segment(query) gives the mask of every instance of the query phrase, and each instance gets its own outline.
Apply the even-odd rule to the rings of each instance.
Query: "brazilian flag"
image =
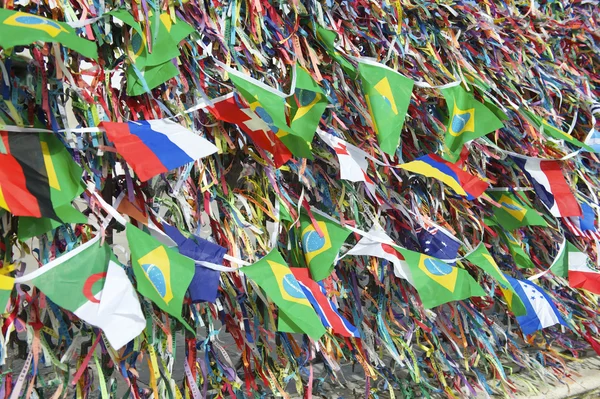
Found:
[[[463,146],[467,142],[487,134],[503,127],[503,125],[499,118],[485,105],[477,101],[473,95],[468,92],[461,86],[457,85],[452,87],[446,88],[441,90],[446,102],[449,114],[449,118],[445,140],[444,158],[450,161],[454,162],[458,159]]]
[[[7,49],[17,46],[25,46],[38,41],[47,42],[56,42],[81,54],[86,57],[90,58],[97,59],[97,47],[95,42],[84,39],[78,36],[73,28],[65,23],[59,22],[36,15],[28,13],[0,8],[0,47]]]
[[[507,245],[516,265],[520,268],[535,268],[534,264],[523,248],[521,244],[511,233],[507,231],[503,231],[501,235]]]
[[[485,292],[470,275],[466,270],[453,266],[433,257],[406,249],[397,248],[403,256],[410,269],[414,285],[418,292],[424,307],[428,309],[441,305],[448,302],[462,300],[474,296],[486,296]]]
[[[481,243],[473,252],[466,257],[469,262],[483,270],[497,281],[500,285],[502,291],[507,301],[509,309],[517,316],[521,316],[526,314],[526,310],[524,305],[519,296],[515,292],[511,285],[504,275],[491,255],[483,243]]]
[[[583,148],[587,151],[593,152],[593,149],[589,146],[585,144],[558,128],[552,125],[545,119],[539,116],[528,110],[523,108],[520,111],[525,118],[539,131],[544,134],[558,140],[563,140],[568,142],[578,147]]]
[[[307,142],[311,142],[318,126],[322,115],[328,103],[328,100],[320,87],[306,69],[296,63],[296,77],[295,94],[288,103],[292,111],[291,124],[290,126],[292,131]]]
[[[270,299],[279,307],[278,331],[286,332],[302,332],[307,334],[315,341],[325,334],[325,329],[319,317],[306,297],[297,280],[277,249],[274,249],[255,264],[243,268],[242,271],[262,288]]]
[[[380,148],[390,156],[394,156],[399,143],[401,132],[410,101],[414,82],[395,71],[382,64],[365,60],[361,60],[359,64],[359,73],[362,85],[362,91],[365,98],[377,137]]]
[[[496,222],[498,224],[507,230],[511,231],[524,226],[539,226],[546,227],[547,223],[537,211],[532,208],[530,203],[520,199],[515,194],[508,192],[490,192],[489,195],[502,206],[498,208],[495,206],[493,215]]]

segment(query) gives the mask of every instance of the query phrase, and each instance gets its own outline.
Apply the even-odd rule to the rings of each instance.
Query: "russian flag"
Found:
[[[167,119],[151,120],[122,123],[110,122],[101,122],[100,127],[106,131],[109,141],[113,142],[118,152],[133,169],[141,181],[145,181],[159,174],[164,173],[217,152],[217,147],[207,140],[175,122]]]
[[[521,168],[531,183],[537,195],[553,216],[559,217],[582,216],[582,211],[568,184],[563,175],[561,167],[558,161],[533,158],[512,157],[513,161]]]
[[[327,298],[325,289],[310,277],[310,272],[308,268],[290,268],[293,274],[307,298],[319,316],[324,326],[332,328],[333,332],[345,337],[353,337],[360,338],[359,330],[343,317],[339,313],[332,302]]]

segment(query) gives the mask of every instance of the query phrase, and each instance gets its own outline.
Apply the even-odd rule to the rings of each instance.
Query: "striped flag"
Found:
[[[591,206],[585,202],[580,203],[582,211],[582,216],[567,217],[562,219],[567,228],[577,237],[587,237],[585,238],[600,240],[600,232],[596,226],[597,215]]]

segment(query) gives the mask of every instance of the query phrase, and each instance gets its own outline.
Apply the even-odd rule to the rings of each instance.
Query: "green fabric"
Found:
[[[505,294],[509,307],[514,314],[518,316],[521,316],[526,314],[525,306],[508,281],[483,243],[481,243],[475,250],[475,251],[467,256],[466,259],[473,264],[483,270],[497,281],[500,285],[502,290]],[[509,295],[504,291],[510,291]]]
[[[152,301],[161,309],[175,317],[191,331],[195,332],[185,321],[182,317],[183,299],[195,272],[195,262],[191,259],[181,255],[177,251],[167,247],[154,238],[128,223],[126,229],[126,233],[131,253],[131,261],[137,283],[137,290],[144,296]]]
[[[175,66],[171,60],[169,60],[163,64],[154,66],[149,66],[140,71],[143,78],[149,90],[153,89],[166,82],[166,81],[179,75],[179,70],[177,66]],[[126,90],[128,95],[133,96],[141,95],[147,92],[142,81],[134,71],[133,67],[128,67],[126,74],[127,86]]]
[[[37,41],[50,42],[56,42],[81,54],[86,57],[96,59],[98,58],[96,43],[82,38],[78,36],[75,30],[65,23],[59,22],[32,14],[0,8],[0,47],[7,49],[21,45],[25,46]]]
[[[396,247],[404,257],[410,269],[414,285],[418,292],[424,307],[429,309],[449,302],[461,300],[474,296],[486,296],[485,292],[470,275],[467,271],[458,267],[450,265],[436,258],[402,248]]]
[[[283,258],[277,249],[273,250],[259,261],[250,266],[244,267],[242,271],[262,288],[270,299],[278,306],[280,311],[277,330],[287,332],[304,332],[316,341],[325,333],[325,329],[319,317],[304,294],[302,289]]]
[[[449,118],[445,138],[445,143],[443,156],[447,160],[454,162],[458,159],[463,146],[466,142],[485,135],[503,127],[502,121],[485,105],[477,101],[473,95],[460,86],[456,86],[447,88],[441,90],[446,102],[449,114]]]
[[[4,275],[0,275],[0,314],[5,313],[8,302],[11,296],[14,285],[14,278],[9,276]]]
[[[510,232],[504,231],[501,235],[503,236],[504,240],[508,246],[515,263],[519,268],[534,268],[535,266],[532,261],[528,255],[522,247],[519,241],[514,238]]]
[[[321,25],[317,25],[316,28],[317,39],[324,48],[330,57],[336,61],[341,67],[345,73],[349,75],[351,79],[356,79],[358,75],[356,69],[351,62],[346,59],[340,52],[336,50],[335,46],[335,42],[338,36],[336,32],[327,29]]]
[[[565,246],[562,249],[560,253],[557,257],[553,263],[550,268],[553,274],[557,276],[568,278],[569,264],[569,253],[581,253],[581,251],[576,247],[568,241],[567,241]]]
[[[63,223],[47,218],[19,217],[18,224],[18,232],[17,236],[20,241],[24,241],[34,237],[39,236],[59,227],[64,224],[82,224],[87,223],[88,219],[86,216],[69,204],[55,208],[56,213]]]
[[[401,133],[410,101],[414,82],[391,69],[383,65],[376,65],[364,62],[359,62],[359,73],[361,81],[362,92],[365,98],[381,150],[394,157],[399,143]]]
[[[520,199],[515,194],[508,192],[489,192],[489,195],[502,206],[500,208],[494,207],[494,211],[493,215],[496,223],[500,225],[507,230],[511,231],[523,226],[540,226],[544,227],[548,226],[543,217],[535,210],[531,208],[531,204]]]
[[[559,140],[563,140],[568,142],[578,147],[586,149],[588,151],[594,151],[591,147],[583,143],[560,129],[555,127],[551,125],[543,118],[533,113],[526,109],[521,109],[520,111],[524,117],[528,119],[531,124],[540,132],[555,139]]]
[[[296,67],[296,81],[295,94],[288,103],[291,110],[291,129],[295,135],[300,137],[309,143],[312,142],[315,133],[328,102],[327,98],[317,83],[312,77],[304,68],[297,64]]]
[[[333,263],[338,253],[344,242],[350,233],[350,231],[336,223],[314,214],[314,216],[320,229],[323,234],[322,238],[307,216],[303,215],[301,218],[301,240],[306,262],[309,268],[313,280],[318,281],[325,279],[330,275],[334,267]]]

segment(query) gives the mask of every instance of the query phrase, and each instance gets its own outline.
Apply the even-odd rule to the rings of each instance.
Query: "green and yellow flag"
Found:
[[[317,231],[311,221],[306,215],[301,216],[301,240],[306,262],[310,270],[311,276],[315,281],[319,281],[328,277],[331,273],[333,269],[335,260],[341,247],[350,233],[350,231],[334,222],[316,215],[314,215],[322,235]]]
[[[503,231],[501,235],[507,245],[516,265],[521,268],[533,268],[536,266],[534,264],[523,248],[521,244],[511,233],[507,231]]]
[[[313,340],[317,340],[325,333],[325,329],[319,317],[306,297],[297,280],[277,249],[273,250],[259,261],[250,266],[244,267],[242,271],[262,288],[268,296],[279,308],[278,330],[286,332],[303,332],[310,336]]]
[[[12,277],[4,275],[0,275],[0,315],[6,311],[6,307],[10,298],[14,285],[15,279]]]
[[[67,24],[28,13],[0,8],[0,47],[7,49],[17,46],[25,46],[37,41],[48,42],[56,42],[81,54],[86,57],[96,59],[98,56],[96,43],[79,37],[74,29]]]
[[[377,136],[380,148],[389,155],[394,156],[399,143],[401,132],[410,101],[414,82],[385,65],[362,59],[359,63],[359,73],[362,85],[362,89]]]
[[[291,128],[295,135],[300,137],[307,142],[312,142],[315,133],[328,102],[327,98],[320,87],[307,70],[296,63],[296,76],[295,95],[287,100],[291,110]]]
[[[414,285],[418,292],[424,307],[429,309],[443,304],[448,302],[462,300],[474,296],[486,296],[485,292],[470,275],[466,270],[460,268],[446,263],[436,258],[402,248],[398,248],[410,268]]]
[[[498,224],[507,230],[511,231],[524,226],[539,226],[546,227],[547,223],[537,211],[532,208],[530,203],[526,199],[522,200],[512,193],[508,192],[490,192],[489,195],[502,206],[499,208],[495,207],[493,215],[496,222]]]
[[[356,69],[353,64],[344,57],[335,47],[335,42],[338,36],[338,35],[335,31],[329,30],[324,27],[320,25],[316,25],[316,36],[318,41],[323,47],[331,58],[335,60],[339,64],[343,71],[349,75],[351,79],[356,79],[358,75]]]
[[[515,315],[520,316],[527,314],[523,303],[512,287],[483,243],[481,243],[474,251],[466,257],[468,261],[483,270],[498,282],[505,297],[509,308]]]
[[[523,116],[540,132],[553,138],[559,140],[563,140],[568,142],[578,147],[586,149],[588,151],[593,152],[593,149],[589,146],[585,144],[558,128],[549,124],[547,120],[539,116],[528,110],[523,108],[519,110]]]
[[[450,161],[455,162],[458,158],[464,144],[469,141],[487,134],[503,127],[502,121],[485,105],[477,101],[473,95],[460,86],[454,86],[441,90],[446,101],[449,114],[449,118],[445,140],[444,158]]]
[[[128,223],[126,227],[126,233],[131,253],[131,262],[137,282],[137,290],[144,296],[152,301],[161,309],[175,317],[190,331],[195,332],[182,317],[183,299],[195,273],[195,262],[191,259],[181,255],[176,251],[163,245],[156,239]]]

